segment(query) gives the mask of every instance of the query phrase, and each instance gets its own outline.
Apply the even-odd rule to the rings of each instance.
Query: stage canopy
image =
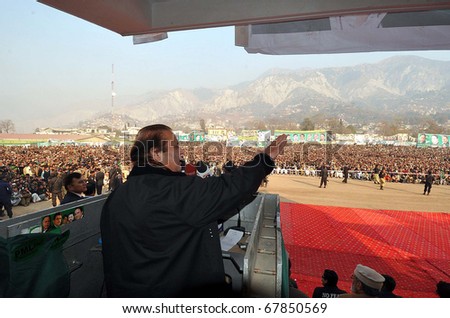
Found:
[[[425,50],[450,50],[450,1],[428,0],[361,0],[355,1],[343,0],[154,0],[40,0],[38,1],[118,33],[124,36],[134,36],[134,44],[150,42],[166,38],[166,32],[224,26],[236,26],[236,45],[244,47],[249,53],[276,54],[305,54],[386,51]]]

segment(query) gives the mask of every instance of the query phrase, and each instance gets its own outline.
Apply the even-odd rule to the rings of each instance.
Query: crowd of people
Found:
[[[328,167],[328,173],[330,177],[344,178],[344,169],[348,169],[350,179],[373,180],[375,174],[374,170],[377,165],[385,170],[385,181],[403,183],[424,183],[429,170],[431,170],[436,183],[450,185],[450,148],[420,148],[408,146],[400,147],[381,145],[341,145],[317,146],[294,145],[287,148],[284,155],[277,160],[278,167],[273,173],[284,174],[295,174],[309,176],[315,176],[319,174],[320,167],[325,163]]]
[[[0,147],[0,178],[9,185],[10,198],[12,206],[22,205],[27,206],[32,203],[51,199],[53,207],[61,203],[67,192],[64,182],[66,176],[74,172],[79,172],[87,182],[87,190],[85,195],[101,194],[105,184],[110,190],[122,182],[122,177],[127,175],[127,168],[121,169],[124,161],[124,147],[97,147],[65,145],[67,146],[27,147],[18,146],[8,147]],[[8,216],[12,216],[7,210]]]
[[[324,164],[327,168],[328,177],[344,178],[344,172],[348,171],[348,178],[360,180],[373,180],[375,175],[374,169],[378,165],[380,170],[384,168],[386,182],[409,183],[425,183],[426,176],[431,169],[435,183],[450,185],[450,148],[419,148],[412,146],[364,145],[343,145],[297,144],[287,145],[284,152],[277,159],[277,166],[274,170],[273,174],[285,174],[311,176],[320,176]],[[238,166],[247,161],[259,150],[253,147],[227,147],[222,143],[191,143],[180,147],[187,162],[195,163],[201,160],[207,162],[216,175],[220,175],[223,165],[230,160]]]
[[[79,172],[88,182],[88,195],[101,194],[105,183],[109,189],[116,187],[126,180],[130,167],[129,155],[131,146],[83,146],[65,145],[63,146],[31,147],[14,146],[10,147],[0,147],[0,174],[5,182],[10,184],[12,206],[22,205],[26,206],[34,202],[51,199],[53,207],[63,200],[66,190],[64,186],[64,177],[71,172]],[[347,183],[347,178],[361,180],[376,180],[380,169],[384,169],[384,182],[413,183],[426,183],[428,172],[431,171],[433,184],[450,185],[450,148],[420,148],[408,146],[400,147],[381,145],[346,145],[292,144],[287,146],[277,160],[277,166],[272,173],[322,177],[325,165],[328,177],[343,178]],[[180,143],[181,160],[187,165],[194,165],[200,161],[205,162],[213,175],[221,175],[226,162],[232,162],[234,166],[238,166],[251,159],[260,149],[252,147],[226,147],[225,143],[213,142],[206,143],[194,142]]]

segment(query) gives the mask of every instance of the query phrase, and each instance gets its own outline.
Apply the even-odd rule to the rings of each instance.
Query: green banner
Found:
[[[46,233],[19,235],[8,239],[0,238],[0,297],[68,297],[70,289],[70,278],[69,270],[62,252],[62,246],[69,236],[69,230],[62,234]]]
[[[417,142],[417,147],[450,147],[449,141],[450,139],[450,135],[436,134],[419,133],[418,135]]]

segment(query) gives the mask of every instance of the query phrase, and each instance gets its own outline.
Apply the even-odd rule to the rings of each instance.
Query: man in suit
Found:
[[[423,195],[427,194],[428,195],[430,194],[431,188],[434,181],[434,177],[431,170],[429,170],[428,173],[425,178],[425,185]]]
[[[100,168],[97,168],[97,171],[95,175],[96,185],[96,189],[97,195],[101,195],[103,190],[105,174],[104,173]]]
[[[86,181],[81,174],[77,172],[74,172],[67,175],[64,180],[64,185],[67,191],[65,196],[61,203],[62,205],[67,203],[76,201],[84,198],[84,192],[87,191],[87,186]]]
[[[347,183],[348,178],[349,174],[349,168],[346,164],[343,169],[343,176],[344,178],[342,182],[345,183]]]
[[[115,164],[110,170],[109,173],[109,190],[112,191],[118,188],[122,183],[122,172],[118,165]]]
[[[324,164],[323,164],[320,170],[321,174],[321,179],[319,188],[323,187],[321,186],[323,185],[325,189],[327,185],[328,171],[327,166]]]

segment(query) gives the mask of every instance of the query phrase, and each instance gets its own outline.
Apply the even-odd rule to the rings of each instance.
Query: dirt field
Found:
[[[424,185],[418,184],[406,184],[386,183],[383,191],[379,190],[379,186],[370,181],[359,181],[349,179],[347,184],[342,183],[342,179],[336,179],[330,178],[326,189],[318,187],[320,183],[320,178],[316,177],[308,177],[284,175],[270,175],[267,188],[260,188],[261,192],[279,193],[281,201],[288,202],[330,206],[352,207],[374,209],[400,210],[405,211],[438,212],[450,212],[450,201],[447,201],[450,194],[450,186],[443,186],[433,185],[429,196],[423,194]]]
[[[423,195],[423,185],[386,183],[384,190],[379,190],[379,187],[371,182],[365,181],[349,180],[347,184],[342,183],[340,179],[336,179],[330,178],[327,188],[317,188],[321,180],[317,177],[308,177],[284,175],[270,175],[267,188],[260,188],[260,192],[278,193],[282,202],[291,202],[318,205],[378,209],[430,212],[450,212],[450,201],[447,201],[450,194],[450,186],[443,186],[433,185],[430,196]],[[28,207],[19,206],[12,209],[15,216],[45,209],[51,207],[51,201],[31,203]]]

